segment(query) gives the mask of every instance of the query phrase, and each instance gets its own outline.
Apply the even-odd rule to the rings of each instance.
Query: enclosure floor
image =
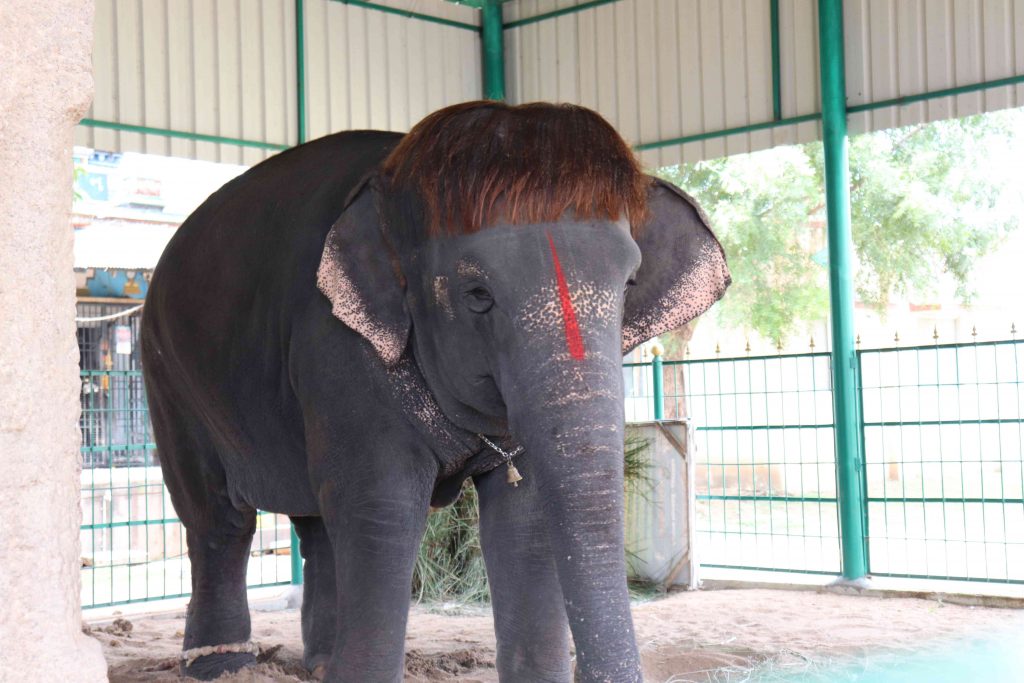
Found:
[[[933,665],[951,652],[964,656],[983,644],[1016,642],[1011,651],[1019,658],[1024,619],[1022,610],[960,606],[922,599],[850,596],[804,591],[755,589],[688,592],[633,606],[646,681],[680,683],[686,681],[788,681],[891,680],[864,673],[911,668],[915,659],[925,659]],[[407,681],[496,682],[492,621],[486,607],[453,608],[414,606],[410,617],[407,644]],[[125,623],[96,622],[88,627],[105,648],[111,683],[178,680],[176,655],[180,652],[185,615],[179,613],[133,618],[129,633]],[[265,664],[223,680],[257,683],[291,683],[308,679],[300,664],[301,648],[299,613],[293,610],[253,613],[253,637],[265,650],[277,648]],[[993,659],[987,655],[973,658],[972,672],[977,674],[980,662]],[[996,672],[977,680],[1001,680]],[[915,677],[894,680],[939,680]]]

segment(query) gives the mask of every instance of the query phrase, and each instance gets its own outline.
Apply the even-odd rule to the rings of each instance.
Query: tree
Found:
[[[932,293],[945,277],[951,279],[961,302],[969,305],[972,293],[969,278],[972,267],[1018,225],[1024,195],[1011,164],[1020,160],[1024,110],[1014,110],[861,135],[850,140],[851,199],[856,293],[861,302],[883,312],[893,295],[920,296]],[[823,320],[828,314],[827,267],[824,233],[823,158],[820,142],[660,169],[657,174],[693,194],[707,212],[729,258],[734,283],[717,309],[720,322],[727,327],[755,332],[768,339],[785,340],[798,326]]]

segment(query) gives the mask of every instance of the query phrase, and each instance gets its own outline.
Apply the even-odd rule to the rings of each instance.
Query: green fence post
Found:
[[[297,139],[297,144],[303,144],[307,140],[306,119],[306,98],[304,20],[304,0],[295,0],[296,61]]]
[[[864,499],[861,485],[859,435],[857,408],[851,252],[852,244],[849,184],[842,0],[818,0],[823,138],[828,241],[832,342],[831,363],[832,369],[839,518],[842,550],[842,577],[854,581],[865,576],[867,569],[864,547]]]
[[[504,33],[502,4],[501,0],[483,0],[481,6],[481,33],[484,91],[484,98],[492,100],[504,100],[506,96],[505,87]]]
[[[296,61],[297,107],[297,143],[301,145],[306,141],[307,134],[306,125],[305,51],[304,28],[304,0],[295,0]],[[290,550],[291,584],[295,586],[303,584],[303,567],[298,536],[292,523],[290,530]]]
[[[770,0],[771,51],[772,59],[772,87],[773,109],[773,120],[778,121],[782,119],[781,80],[781,56],[780,33],[780,19],[779,0]]]
[[[659,421],[664,419],[664,400],[663,377],[663,362],[661,357],[663,353],[663,349],[660,345],[654,344],[651,349],[653,358],[652,365],[652,373],[653,405],[654,419]]]

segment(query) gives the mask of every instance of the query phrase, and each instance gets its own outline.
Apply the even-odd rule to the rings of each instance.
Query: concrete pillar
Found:
[[[98,643],[80,633],[79,387],[74,317],[73,240],[69,217],[72,195],[72,132],[91,99],[92,0],[1,0],[0,9],[0,397],[0,681],[106,681],[106,668]]]

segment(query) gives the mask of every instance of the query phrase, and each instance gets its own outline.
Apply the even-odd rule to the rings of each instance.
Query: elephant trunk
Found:
[[[549,536],[576,650],[578,681],[628,683],[642,681],[627,589],[624,544],[623,435],[622,382],[619,359],[595,355],[582,362],[570,361],[549,367],[548,377],[534,376],[531,389],[514,395],[521,398],[508,407],[512,434],[528,449],[523,476],[536,477],[549,525]]]

